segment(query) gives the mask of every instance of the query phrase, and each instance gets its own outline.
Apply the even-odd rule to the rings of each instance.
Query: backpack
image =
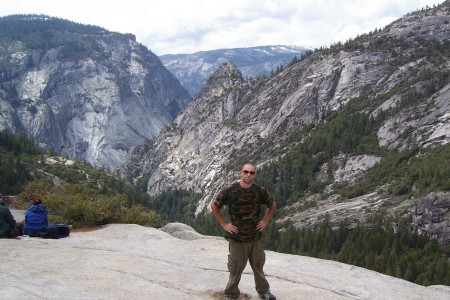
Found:
[[[49,238],[56,239],[68,237],[70,233],[70,229],[69,225],[57,223],[50,223],[42,234],[42,238]]]

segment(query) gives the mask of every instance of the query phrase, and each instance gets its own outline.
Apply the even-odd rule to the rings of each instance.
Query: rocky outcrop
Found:
[[[450,193],[446,192],[441,192],[437,193],[433,192],[422,198],[415,200],[411,210],[411,213],[413,217],[413,225],[415,230],[421,234],[423,234],[438,240],[440,244],[446,245],[450,245]]]
[[[51,148],[59,154],[86,161],[99,168],[114,170],[125,161],[134,147],[156,135],[164,125],[170,123],[189,101],[190,97],[171,73],[164,68],[158,57],[136,41],[134,36],[109,32],[101,28],[76,24],[63,20],[41,16],[13,16],[0,19],[2,36],[0,42],[0,130],[6,129],[14,133],[25,131],[44,147]],[[30,37],[25,29],[29,26],[35,27],[36,34]],[[39,33],[48,38],[39,45]],[[8,28],[16,31],[12,35]]]
[[[356,156],[352,156],[346,159],[346,161],[340,161],[341,157],[339,157],[337,162],[339,167],[334,173],[334,180],[339,183],[346,183],[350,184],[355,182],[358,179],[363,176],[365,172],[376,164],[380,162],[381,157],[372,155],[360,155]]]
[[[227,261],[228,243],[222,238],[197,235],[194,239],[186,238],[185,231],[190,237],[193,229],[173,223],[174,236],[157,229],[128,224],[111,224],[94,231],[86,232],[71,232],[68,238],[58,239],[30,238],[26,240],[2,239],[2,267],[0,271],[0,279],[2,283],[1,298],[6,299],[155,299],[163,300],[184,299],[224,299],[223,291],[228,278]],[[333,261],[266,251],[265,274],[277,299],[322,299],[326,300],[377,299],[419,300],[423,299],[446,300],[450,291],[448,286],[436,285],[427,287],[365,269]],[[248,263],[240,281],[241,299],[259,299],[255,290],[253,273]]]

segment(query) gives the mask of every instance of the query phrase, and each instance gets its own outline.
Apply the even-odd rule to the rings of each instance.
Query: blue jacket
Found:
[[[24,228],[23,230],[25,235],[36,236],[40,236],[44,232],[48,225],[48,214],[45,208],[41,203],[36,205],[31,205],[27,211],[26,210],[25,217]]]

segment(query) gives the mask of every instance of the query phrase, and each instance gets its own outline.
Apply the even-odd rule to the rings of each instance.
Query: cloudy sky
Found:
[[[328,46],[339,41],[344,42],[361,34],[383,27],[409,12],[444,2],[443,0],[224,0],[71,0],[0,0],[0,16],[15,14],[43,14],[81,23],[100,26],[111,31],[134,34],[139,42],[145,45],[157,55],[183,53],[192,53],[205,50],[272,45],[296,45],[313,47]]]

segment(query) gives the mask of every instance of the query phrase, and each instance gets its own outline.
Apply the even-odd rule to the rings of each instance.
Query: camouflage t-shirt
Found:
[[[268,192],[259,185],[253,184],[251,188],[242,188],[238,182],[225,188],[218,194],[214,201],[220,210],[224,205],[228,206],[231,223],[238,228],[238,233],[232,234],[228,232],[225,233],[225,238],[243,242],[256,240],[261,238],[262,234],[256,227],[261,219],[261,204],[271,208],[274,199],[271,199]]]

